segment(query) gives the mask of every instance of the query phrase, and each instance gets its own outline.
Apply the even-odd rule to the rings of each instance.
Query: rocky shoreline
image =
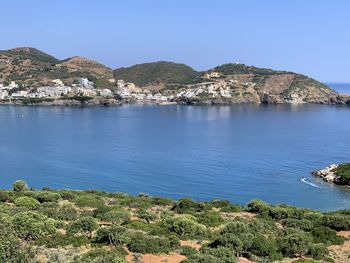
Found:
[[[322,179],[327,182],[330,182],[341,185],[345,185],[350,186],[350,180],[343,180],[345,179],[338,175],[337,174],[337,169],[344,164],[331,164],[323,169],[314,171],[311,174]]]
[[[112,106],[116,106],[124,104],[141,102],[142,103],[154,103],[158,105],[188,104],[189,105],[222,105],[245,104],[311,104],[334,105],[350,105],[350,95],[346,94],[340,94],[336,96],[325,99],[314,100],[297,103],[284,100],[271,96],[264,95],[258,100],[245,100],[241,98],[210,98],[201,99],[197,98],[179,99],[171,101],[161,101],[161,102],[150,100],[122,99],[99,97],[95,97],[85,100],[81,100],[74,98],[69,99],[65,98],[47,99],[42,100],[40,99],[35,99],[27,100],[29,99],[4,100],[0,101],[0,105],[14,105],[37,106]]]

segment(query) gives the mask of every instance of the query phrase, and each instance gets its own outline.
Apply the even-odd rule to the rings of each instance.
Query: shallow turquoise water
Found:
[[[185,106],[126,105],[119,107],[81,108],[0,106],[0,188],[9,188],[14,180],[21,178],[27,180],[31,186],[38,188],[45,186],[54,188],[95,189],[126,192],[136,194],[140,192],[177,198],[191,195],[195,200],[209,200],[213,198],[221,198],[244,204],[256,197],[272,203],[284,203],[324,210],[350,208],[350,190],[324,183],[309,175],[310,171],[323,167],[331,163],[350,161],[350,107],[340,106],[306,105],[271,105],[267,106],[247,105],[225,106]],[[303,176],[318,187],[298,181]]]

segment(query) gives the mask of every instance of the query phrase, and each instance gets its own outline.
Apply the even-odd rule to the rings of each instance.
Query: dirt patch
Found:
[[[238,217],[251,218],[256,216],[256,214],[249,212],[222,212],[221,214],[223,218],[227,219],[232,218]]]
[[[201,244],[198,244],[198,242],[194,240],[181,240],[180,242],[181,246],[188,246],[193,248],[197,250],[198,252],[202,246]]]
[[[238,263],[254,263],[254,262],[247,259],[243,257],[239,257],[238,259]]]

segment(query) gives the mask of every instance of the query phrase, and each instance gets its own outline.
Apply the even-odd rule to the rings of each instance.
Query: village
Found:
[[[12,81],[6,84],[0,84],[0,100],[8,100],[41,99],[59,99],[77,96],[114,98],[118,98],[123,100],[140,101],[149,101],[161,104],[170,104],[180,100],[203,96],[215,98],[232,98],[231,87],[234,81],[230,81],[219,79],[219,73],[213,72],[202,76],[203,82],[195,84],[187,85],[177,88],[176,86],[170,93],[168,88],[165,92],[161,90],[156,91],[137,86],[133,83],[124,82],[123,80],[118,80],[110,79],[109,81],[116,84],[115,89],[100,88],[96,88],[94,83],[87,78],[80,78],[75,80],[74,84],[66,85],[62,80],[58,79],[51,80],[52,84],[48,86],[38,87],[24,87],[19,83]]]

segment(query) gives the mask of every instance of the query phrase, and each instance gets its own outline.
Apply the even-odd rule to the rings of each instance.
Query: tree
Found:
[[[138,211],[137,214],[138,217],[145,220],[148,224],[149,223],[157,218],[156,217],[154,214],[153,214],[143,209],[142,209]]]
[[[280,238],[279,237],[278,243],[280,246],[282,252],[285,256],[292,257],[296,255],[298,256],[302,256],[306,254],[309,250],[309,248],[312,243],[312,239],[309,234],[308,234],[303,231],[293,230],[289,232],[291,233],[286,233],[286,235]]]
[[[92,217],[82,217],[75,221],[70,224],[67,229],[69,233],[78,233],[86,235],[89,238],[93,237],[92,236],[92,232],[98,229],[99,227],[96,220]]]
[[[27,190],[29,190],[29,188],[26,182],[22,180],[18,180],[14,182],[13,185],[13,190],[16,192],[23,192]]]
[[[27,240],[35,239],[41,236],[46,234],[50,234],[54,233],[56,229],[57,221],[46,216],[35,212],[23,212],[15,215],[12,222],[15,230],[18,236]]]
[[[104,242],[108,243],[109,245],[116,246],[122,245],[124,240],[125,240],[125,235],[127,231],[127,229],[123,227],[114,225],[114,226],[99,228],[96,235],[96,240],[101,243]]]
[[[182,237],[196,238],[200,238],[204,237],[207,233],[207,230],[205,226],[200,224],[195,221],[194,217],[187,215],[183,215],[175,218],[173,217],[165,218],[167,219],[163,220],[163,224],[168,230],[177,234]]]

